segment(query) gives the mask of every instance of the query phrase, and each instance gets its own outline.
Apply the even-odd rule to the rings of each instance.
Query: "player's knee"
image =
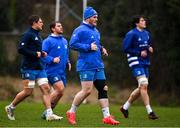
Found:
[[[48,79],[46,78],[40,78],[37,80],[37,84],[40,86],[46,84],[48,84]]]
[[[64,86],[58,86],[54,87],[54,90],[58,92],[56,93],[63,93],[64,89]]]
[[[148,79],[146,77],[142,77],[138,79],[138,83],[139,87],[144,86],[144,85],[147,86],[148,84]]]
[[[98,94],[98,99],[108,98],[107,93],[107,91],[103,90],[101,91],[99,91]]]
[[[23,84],[24,88],[34,88],[35,84],[35,81],[33,80],[23,80]]]
[[[139,86],[140,90],[140,93],[147,93],[147,86]]]
[[[98,99],[108,98],[107,94],[108,88],[108,87],[105,82],[105,80],[96,80],[94,83],[95,86],[98,91]]]
[[[64,91],[64,88],[59,89],[57,90],[58,94],[63,95]]]

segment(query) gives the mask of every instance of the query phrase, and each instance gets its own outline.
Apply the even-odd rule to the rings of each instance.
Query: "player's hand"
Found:
[[[59,63],[60,61],[60,57],[55,57],[53,60],[54,63]]]
[[[40,58],[41,56],[41,52],[36,52],[37,54],[37,58]]]
[[[43,51],[42,50],[41,55],[42,57],[46,57],[47,55],[47,53]]]
[[[71,71],[71,67],[72,67],[70,62],[69,64],[68,62],[68,70]]]
[[[147,58],[147,52],[148,51],[145,50],[141,51],[141,57],[145,58],[146,56]]]
[[[152,47],[149,47],[149,52],[152,53],[154,52],[152,51],[154,51]]]
[[[103,46],[102,51],[103,55],[108,56],[108,52],[107,51]]]
[[[98,48],[96,44],[95,43],[94,41],[92,44],[91,42],[91,50],[96,51],[97,51]]]

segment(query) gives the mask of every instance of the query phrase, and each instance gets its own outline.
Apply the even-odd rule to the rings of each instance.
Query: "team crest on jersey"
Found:
[[[24,43],[24,42],[22,42],[21,44],[23,47]]]
[[[59,49],[62,47],[58,46],[58,50]]]
[[[54,81],[57,81],[58,79],[58,77],[54,77]]]
[[[82,77],[84,79],[88,78],[87,77],[87,74],[83,74]]]
[[[38,40],[38,37],[35,37],[35,40]]]
[[[30,74],[29,73],[25,73],[25,78],[31,77],[30,76]]]
[[[141,73],[141,71],[137,71],[137,75],[140,75]]]
[[[143,40],[139,37],[138,40],[139,41]]]

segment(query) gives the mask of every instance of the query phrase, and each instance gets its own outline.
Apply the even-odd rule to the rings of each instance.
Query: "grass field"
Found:
[[[64,104],[58,104],[57,108],[54,111],[55,113],[64,117],[61,121],[56,121],[48,122],[45,120],[41,120],[40,116],[43,110],[43,105],[40,103],[30,103],[24,102],[20,104],[19,105],[16,109],[15,113],[16,117],[16,121],[9,121],[6,116],[6,114],[4,110],[4,107],[10,102],[0,102],[0,127],[71,127],[71,125],[69,125],[65,116],[65,112],[69,109],[70,105]],[[130,115],[129,119],[124,119],[119,111],[119,106],[117,105],[111,105],[110,109],[112,114],[116,117],[116,119],[120,121],[120,125],[117,127],[180,127],[180,108],[174,107],[173,108],[167,107],[156,107],[154,106],[153,108],[160,118],[161,119],[155,120],[149,120],[146,113],[145,108],[142,106],[132,106],[129,111]],[[88,105],[81,105],[79,109],[78,108],[77,119],[77,127],[112,127],[101,122],[102,118],[101,112],[99,108],[99,107],[100,106],[87,104]],[[116,127],[118,126],[113,126]]]

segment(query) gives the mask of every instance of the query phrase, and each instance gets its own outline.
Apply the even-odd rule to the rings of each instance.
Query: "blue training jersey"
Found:
[[[42,50],[46,52],[47,54],[48,55],[44,58],[42,58],[46,65],[46,70],[47,74],[52,74],[54,73],[63,74],[61,75],[65,74],[66,66],[69,60],[68,55],[69,50],[68,49],[68,43],[66,39],[61,35],[56,36],[58,35],[56,35],[52,34],[48,36],[43,42]],[[54,63],[53,60],[55,57],[59,57],[60,58],[60,62],[58,63]]]
[[[71,37],[70,42],[70,48],[74,50],[78,51],[78,58],[76,66],[76,70],[79,71],[92,70],[97,69],[104,68],[104,66],[101,55],[101,51],[102,47],[100,43],[100,34],[98,30],[93,26],[84,22],[79,26],[79,27],[75,29]],[[98,50],[96,51],[91,50],[91,43],[93,43],[94,41],[98,48]]]
[[[149,66],[150,64],[149,54],[149,50],[148,50],[151,45],[151,41],[149,32],[145,30],[140,31],[136,28],[135,28],[131,30],[126,34],[126,35],[123,41],[123,51],[127,54],[128,64],[129,62],[129,67],[139,66],[143,65],[141,66]],[[144,51],[142,50],[147,50],[148,55],[145,58],[141,57],[141,51]]]

